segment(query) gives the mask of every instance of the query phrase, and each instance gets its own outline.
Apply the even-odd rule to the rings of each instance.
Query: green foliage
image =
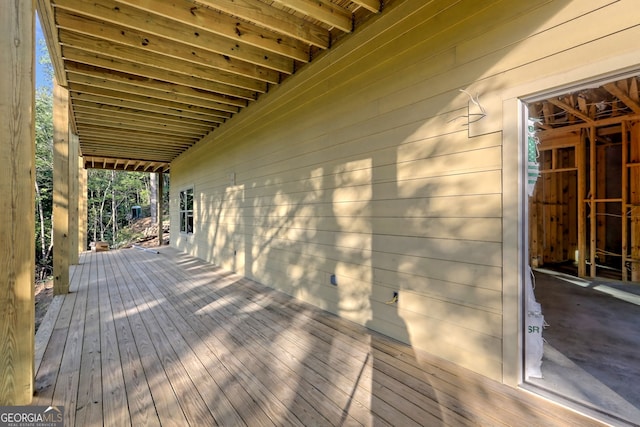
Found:
[[[36,91],[35,110],[35,134],[36,198],[35,202],[36,216],[36,262],[39,267],[38,278],[44,279],[45,272],[50,271],[52,261],[49,250],[51,243],[51,221],[53,206],[53,132],[52,109],[52,95],[50,89],[41,87]]]
[[[105,170],[88,170],[88,232],[90,239],[107,241],[114,245],[122,239],[119,235],[123,227],[127,226],[131,218],[131,207],[136,206],[146,207],[146,212],[150,203],[149,196],[149,173],[125,172],[120,172]]]

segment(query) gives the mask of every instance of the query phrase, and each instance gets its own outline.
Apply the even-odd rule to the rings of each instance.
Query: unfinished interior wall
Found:
[[[530,264],[535,267],[546,266],[561,268],[568,263],[576,265],[575,274],[593,277],[600,275],[626,280],[639,280],[638,267],[638,246],[640,242],[637,207],[640,202],[638,195],[639,176],[637,166],[640,161],[640,148],[638,144],[636,114],[632,111],[624,113],[624,109],[611,108],[603,126],[591,126],[587,123],[564,132],[562,127],[539,131],[539,147],[540,177],[529,203],[529,244]],[[574,268],[564,268],[568,272],[573,272]]]
[[[510,88],[568,71],[594,61],[594,57],[632,49],[622,41],[640,34],[625,11],[633,2],[487,2],[431,2],[397,1],[383,15],[229,121],[172,163],[171,228],[179,230],[179,190],[194,188],[194,233],[172,236],[171,245],[200,257],[500,381],[506,368],[517,371],[518,358],[514,349],[512,360],[503,359],[503,339],[508,336],[510,348],[516,349],[519,319],[510,313],[518,313],[518,281],[502,279],[518,267],[503,264],[504,254],[518,253],[517,238],[503,246],[504,227],[517,236],[517,209],[502,189],[519,181],[517,176],[504,177],[503,156],[508,153],[509,169],[517,168],[517,139],[503,139],[503,101],[515,97]],[[569,245],[558,256],[571,252]]]
[[[529,210],[530,214],[529,227],[530,263],[532,267],[538,267],[550,263],[558,263],[577,260],[578,241],[577,236],[578,212],[577,182],[578,174],[577,156],[581,141],[580,134],[574,132],[567,135],[541,139],[539,145],[540,178],[536,184],[533,196],[529,198]]]

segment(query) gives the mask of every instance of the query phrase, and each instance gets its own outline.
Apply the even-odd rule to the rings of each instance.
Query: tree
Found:
[[[51,253],[53,242],[52,243],[53,178],[53,101],[51,89],[53,77],[53,70],[46,46],[43,39],[39,39],[38,43],[40,62],[44,67],[46,79],[45,85],[36,88],[35,113],[35,161],[36,171],[35,188],[36,198],[35,202],[36,216],[36,261],[37,267],[36,278],[43,281],[51,272],[52,261]]]
[[[35,132],[36,140],[36,178],[35,183],[36,201],[36,261],[38,266],[37,277],[41,280],[45,278],[51,266],[52,228],[52,217],[53,203],[52,198],[53,190],[53,132],[52,109],[52,98],[51,89],[44,87],[39,87],[36,92],[35,114],[36,118],[36,128]]]
[[[121,172],[102,170],[88,170],[88,225],[89,235],[93,236],[94,241],[100,240],[110,242],[112,246],[117,246],[119,231],[123,226],[127,226],[131,218],[131,208],[136,205],[147,206],[147,213],[150,201],[149,194],[149,173],[129,172]]]

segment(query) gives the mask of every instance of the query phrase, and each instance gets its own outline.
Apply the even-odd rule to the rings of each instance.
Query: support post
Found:
[[[69,129],[69,217],[69,264],[76,265],[79,263],[78,238],[79,228],[79,138]]]
[[[590,129],[590,160],[589,164],[590,180],[589,188],[591,196],[590,199],[590,259],[591,263],[590,268],[590,277],[595,279],[597,272],[596,260],[597,232],[597,204],[596,200],[597,184],[596,153],[596,129],[593,125]]]
[[[164,176],[162,172],[157,172],[157,212],[158,234],[158,246],[162,246],[163,242],[163,208]]]
[[[53,101],[53,118],[54,132],[53,147],[54,151],[53,156],[54,175],[53,192],[53,220],[54,224],[53,253],[54,295],[65,294],[69,292],[69,251],[70,247],[69,232],[69,135],[68,90],[54,82]]]
[[[578,231],[577,235],[578,245],[578,277],[586,277],[587,242],[586,241],[587,236],[586,219],[587,190],[586,181],[586,143],[587,139],[585,131],[581,131],[580,140],[579,144],[576,149],[578,172],[578,176],[577,180],[578,186]]]
[[[0,286],[0,406],[15,405],[28,405],[32,402],[34,375],[34,304],[35,226],[34,205],[35,153],[34,113],[35,109],[34,68],[34,25],[35,13],[33,1],[21,0],[2,0],[0,4],[0,68],[3,77],[0,82],[0,156],[2,163],[0,174]]]
[[[87,213],[87,171],[84,167],[84,159],[81,157],[78,164],[79,168],[79,197],[78,220],[78,252],[80,253],[87,250],[87,220],[88,222]]]

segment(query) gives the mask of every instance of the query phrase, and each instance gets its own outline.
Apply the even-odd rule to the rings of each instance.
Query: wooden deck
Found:
[[[71,294],[55,297],[36,339],[37,390],[33,405],[64,405],[67,426],[186,425],[196,426],[343,425],[409,426],[518,425],[537,426],[594,425],[599,424],[527,393],[510,388],[428,355],[416,353],[413,349],[251,281],[165,247],[157,254],[132,249],[81,255],[80,264],[71,269]]]

